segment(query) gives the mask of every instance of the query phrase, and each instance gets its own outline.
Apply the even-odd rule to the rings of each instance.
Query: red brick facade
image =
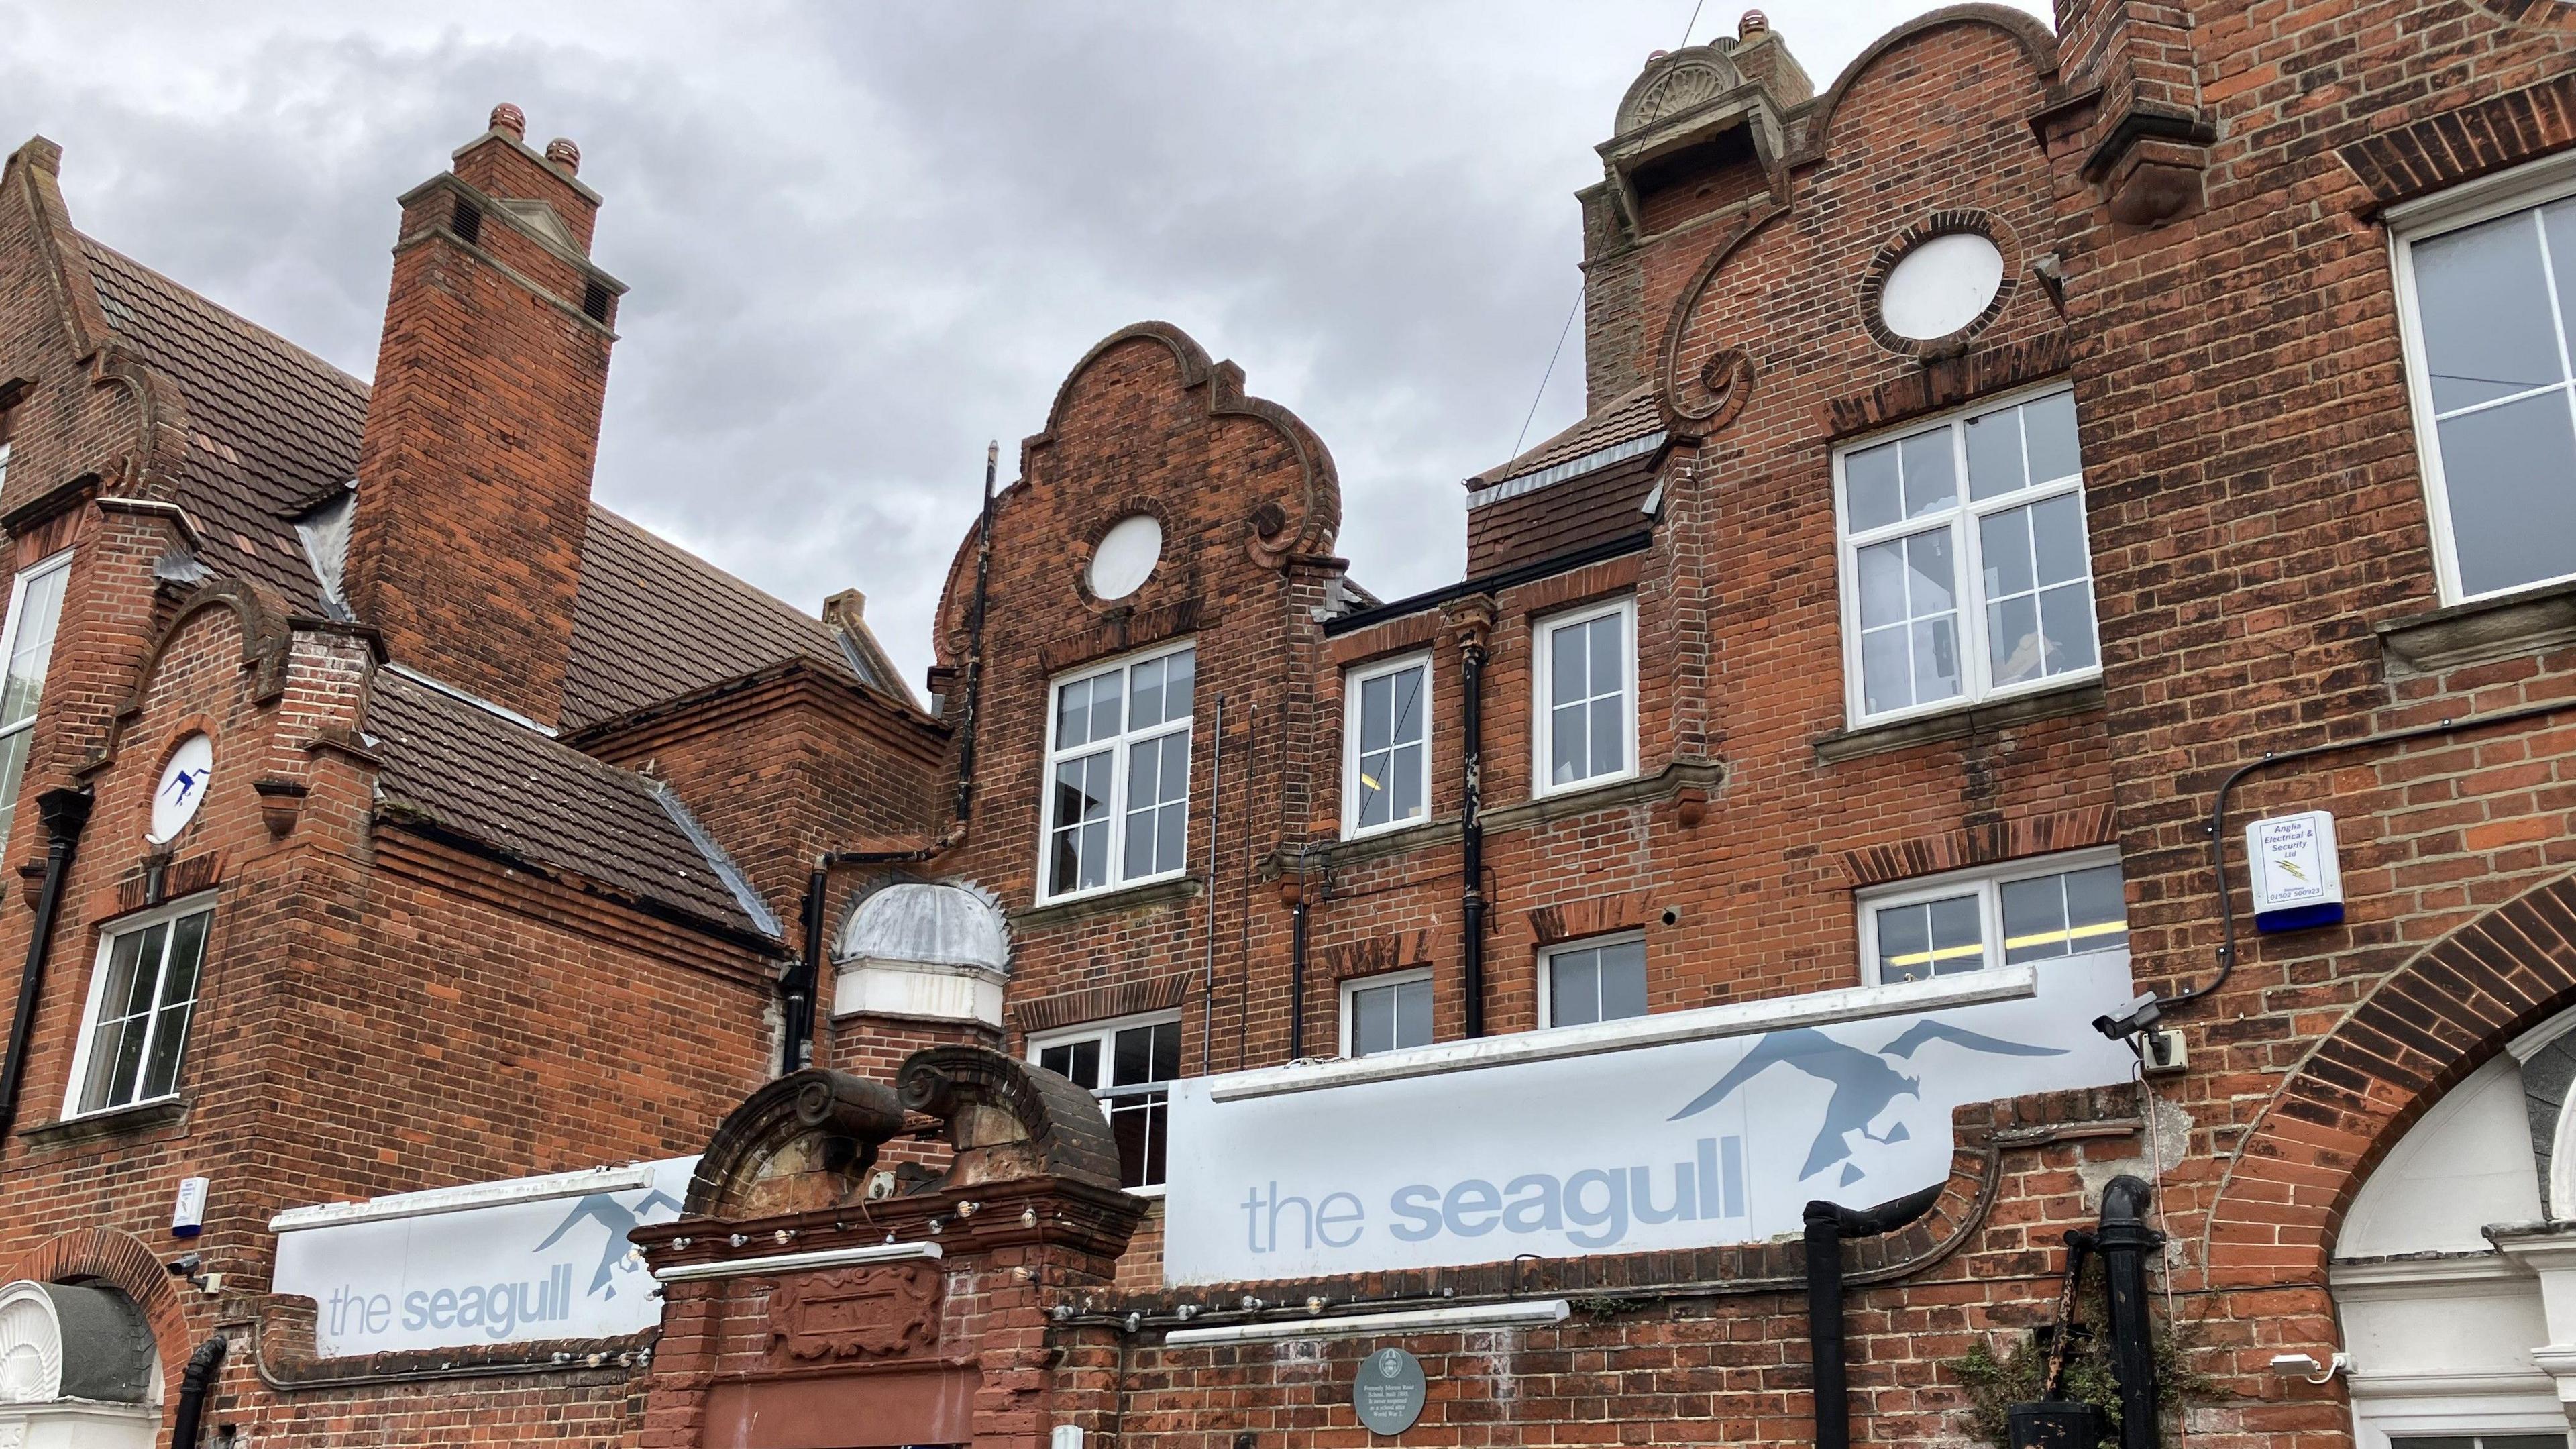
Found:
[[[836,1277],[830,1292],[944,1294],[938,1348],[779,1356],[803,1270],[675,1277],[660,1337],[443,1367],[314,1359],[297,1306],[261,1294],[271,1211],[292,1204],[695,1149],[776,1066],[776,986],[811,988],[816,1065],[888,1082],[918,1047],[1030,1043],[1090,1023],[1176,1018],[1184,1076],[1341,1055],[1345,984],[1427,968],[1435,1041],[1540,1028],[1544,948],[1638,932],[1651,1014],[1863,986],[1863,892],[2081,850],[2121,863],[2130,969],[2189,1049],[2179,1074],[1961,1108],[1949,1175],[1919,1220],[1844,1248],[1855,1437],[1888,1444],[1965,1438],[1961,1356],[2053,1322],[2065,1229],[2092,1223],[2115,1173],[2153,1179],[2163,1293],[2224,1398],[2189,1411],[2193,1441],[2386,1449],[2353,1419],[2350,1379],[2302,1384],[2275,1355],[2332,1366],[2348,1331],[2331,1279],[2364,1187],[2449,1090],[2576,1004],[2576,634],[2564,582],[2489,600],[2445,591],[2391,249],[2411,204],[2576,148],[2575,9],[2542,0],[2372,0],[2176,8],[2064,0],[2052,28],[2016,10],[1956,5],[1899,24],[1820,90],[1766,26],[1650,63],[1621,104],[1584,212],[1588,418],[1469,485],[1462,584],[1387,604],[1346,576],[1339,482],[1324,441],[1174,325],[1139,322],[1080,358],[944,585],[930,711],[874,687],[815,621],[766,613],[762,665],[609,700],[582,622],[606,585],[587,477],[608,334],[585,271],[508,212],[456,233],[456,196],[547,200],[585,258],[591,217],[569,169],[496,132],[406,202],[378,412],[367,412],[350,577],[356,624],[319,618],[303,577],[224,552],[224,427],[100,296],[140,285],[63,215],[48,143],[21,148],[0,195],[0,385],[23,382],[1,510],[21,567],[73,547],[72,579],[10,853],[35,871],[39,791],[87,786],[95,802],[40,995],[0,1207],[5,1276],[112,1282],[151,1324],[168,1369],[217,1323],[243,1340],[216,1402],[254,1438],[717,1444],[1035,1443],[1068,1424],[1117,1449],[1357,1444],[1350,1382],[1369,1347],[1401,1342],[1431,1370],[1417,1443],[1808,1442],[1815,1433],[1802,1244],[1788,1240],[1181,1289],[1162,1284],[1167,1215],[1205,1206],[1013,1180],[1029,1219],[988,1219],[925,1117],[868,1144],[911,1170],[792,1205],[692,1191],[691,1218],[641,1235],[665,1271],[807,1240],[841,1254],[953,1235],[954,1255]],[[2040,688],[1877,720],[1854,704],[1837,453],[1993,402],[2071,392],[2101,665]],[[1054,684],[1187,641],[1195,662],[1180,865],[1135,888],[1048,888]],[[182,1097],[118,1124],[58,1123],[98,931],[173,888],[214,890],[218,918]],[[1001,1013],[831,1011],[844,927],[885,886],[948,882],[997,900],[1009,934]],[[551,723],[579,839],[539,839],[434,787],[466,765],[369,725],[417,683],[396,664]],[[1550,618],[1615,601],[1633,613],[1633,753],[1605,784],[1543,788],[1538,653]],[[2257,936],[2211,874],[2209,823],[2224,781],[2228,824],[2301,809],[2337,817],[2347,917],[2321,929]],[[1391,834],[1344,830],[1348,671],[1419,654],[1431,662],[1427,820]],[[1558,1298],[1574,1311],[1555,1326],[1190,1345],[1187,1325]],[[1915,247],[1963,233],[1991,242],[2002,279],[1943,337],[1903,336],[1882,309]],[[202,817],[165,859],[138,843],[161,760],[191,730],[216,736],[226,764]],[[211,1296],[158,1275],[156,1221],[183,1173],[217,1177],[206,1265],[248,1286]],[[611,841],[660,801],[722,843],[685,888]],[[537,447],[457,434],[458,398],[494,366],[536,378],[503,401]],[[1142,584],[1103,600],[1088,571],[1114,525],[1142,514],[1162,541]],[[506,590],[433,589],[458,534],[514,539]],[[723,1405],[784,1393],[821,1417],[766,1437]],[[415,485],[454,456],[489,466],[443,505]],[[1463,692],[1473,663],[1483,721],[1471,798]],[[521,246],[541,286],[503,287],[489,261]],[[322,378],[305,404],[349,414],[366,400]]]

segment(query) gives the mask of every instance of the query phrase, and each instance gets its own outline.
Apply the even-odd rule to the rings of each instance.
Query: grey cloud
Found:
[[[1298,410],[1334,449],[1346,491],[1344,549],[1364,583],[1393,596],[1455,578],[1463,536],[1459,480],[1507,453],[1578,285],[1575,190],[1599,174],[1591,148],[1648,49],[1676,44],[1692,0],[1452,0],[1404,5],[1328,0],[1252,4],[620,5],[419,7],[102,5],[69,11],[0,2],[0,133],[47,133],[66,145],[65,187],[82,227],[362,376],[372,368],[397,194],[438,168],[498,99],[522,105],[535,135],[577,138],[587,179],[607,196],[596,253],[628,283],[598,481],[599,496],[803,608],[855,584],[899,663],[918,680],[940,575],[975,509],[985,439],[1002,440],[1006,470],[1069,365],[1099,336],[1142,316],[1169,319],[1245,366],[1252,389]],[[1862,0],[1772,0],[1764,8],[1821,83],[1880,30],[1911,11]],[[1530,431],[1542,437],[1580,412],[1578,343],[1570,343]],[[1696,39],[1736,19],[1709,7]]]

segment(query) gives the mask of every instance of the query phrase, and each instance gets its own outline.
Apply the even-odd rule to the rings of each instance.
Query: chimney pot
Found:
[[[525,113],[515,104],[504,102],[495,106],[489,116],[488,129],[505,134],[516,140],[524,140],[526,125]]]
[[[1646,62],[1650,65],[1669,55],[1669,51],[1662,49],[1657,49],[1650,52]]]
[[[577,175],[580,162],[580,152],[578,146],[568,138],[558,137],[547,143],[544,154],[547,160],[553,163],[568,175]]]
[[[1742,16],[1739,23],[1739,38],[1746,38],[1769,29],[1767,18],[1760,10],[1748,10]]]

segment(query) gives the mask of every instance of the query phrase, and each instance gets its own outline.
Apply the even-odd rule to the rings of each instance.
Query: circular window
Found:
[[[153,802],[148,842],[159,845],[172,839],[190,823],[204,798],[210,779],[212,759],[211,739],[200,732],[186,737],[174,750],[162,772]]]
[[[1929,238],[1905,252],[1886,277],[1880,301],[1880,313],[1887,330],[1912,341],[1930,341],[1947,337],[1973,324],[1997,296],[2004,278],[2004,256],[1993,241],[1971,232],[1951,232]]]
[[[1144,584],[1159,560],[1164,537],[1158,521],[1147,514],[1129,516],[1113,526],[1095,547],[1086,578],[1091,593],[1099,600],[1110,601],[1126,597]]]

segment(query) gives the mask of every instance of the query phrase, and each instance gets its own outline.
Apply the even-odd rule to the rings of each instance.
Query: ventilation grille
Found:
[[[455,203],[452,221],[452,229],[459,238],[469,245],[479,245],[480,230],[483,218],[481,210],[472,202],[459,197]]]
[[[593,320],[605,325],[609,320],[611,304],[611,294],[605,286],[597,282],[590,282],[585,289],[582,306],[583,312]]]

